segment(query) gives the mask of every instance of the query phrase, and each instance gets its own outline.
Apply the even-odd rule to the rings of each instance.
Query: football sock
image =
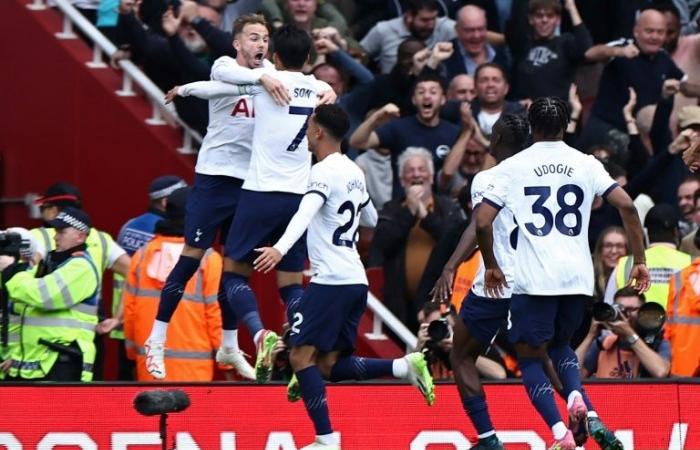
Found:
[[[168,322],[164,322],[157,320],[155,320],[148,340],[153,341],[151,342],[165,343],[167,335]]]
[[[317,437],[320,436],[331,434],[332,430],[330,422],[325,389],[325,385],[320,372],[317,366],[314,365],[297,372],[296,373],[305,407],[309,416],[313,422]]]
[[[279,293],[286,308],[287,320],[291,325],[294,322],[293,317],[298,308],[299,303],[304,292],[303,287],[299,284],[294,284],[279,288]]]
[[[196,258],[181,255],[167,278],[161,293],[156,320],[163,322],[169,322],[183,295],[187,283],[200,266],[200,260]]]
[[[575,352],[567,345],[559,345],[548,350],[549,356],[563,386],[563,395],[570,405],[570,399],[568,398],[572,392],[577,391],[579,394],[582,390],[580,371],[580,366]]]
[[[224,329],[222,333],[223,336],[222,341],[222,347],[235,351],[239,351],[238,338],[238,329],[230,330]]]
[[[347,380],[365,380],[379,378],[387,376],[393,376],[393,360],[389,359],[380,359],[366,358],[350,356],[338,359],[331,369],[330,381],[337,382]]]
[[[247,327],[251,336],[254,336],[263,329],[261,318],[258,312],[256,299],[254,294],[248,284],[248,278],[235,273],[224,271],[222,277],[222,282],[229,302],[236,315]]]
[[[470,418],[477,432],[480,439],[488,437],[495,434],[494,428],[492,424],[485,399],[484,395],[473,396],[467,397],[462,400],[464,409]]]
[[[220,284],[218,293],[217,297],[218,303],[220,307],[222,319],[222,327],[224,331],[229,330],[237,330],[237,317],[235,311],[227,297],[225,287],[224,288],[223,278]]]
[[[554,400],[554,390],[550,381],[545,374],[541,358],[518,358],[518,364],[521,370],[523,382],[531,402],[541,416],[550,427],[561,421],[561,417],[556,407]]]

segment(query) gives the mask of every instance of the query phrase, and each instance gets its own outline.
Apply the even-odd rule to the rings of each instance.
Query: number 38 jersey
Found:
[[[484,200],[499,208],[506,207],[512,212],[518,225],[517,249],[515,254],[514,271],[515,284],[513,294],[550,295],[593,295],[594,277],[588,238],[588,230],[592,203],[595,196],[605,196],[617,185],[605,170],[600,162],[590,155],[586,155],[560,141],[546,141],[537,143],[502,162],[494,170],[495,176],[491,185],[484,193]]]
[[[306,195],[320,195],[324,200],[324,204],[311,221],[307,231],[307,245],[312,274],[311,282],[328,285],[368,284],[364,268],[356,248],[359,233],[358,229],[360,210],[370,202],[363,171],[347,157],[339,153],[333,153],[312,167]]]
[[[308,119],[317,104],[317,93],[331,89],[328,85],[312,76],[300,72],[274,71],[267,69],[255,69],[265,71],[278,80],[287,88],[291,98],[290,104],[283,106],[277,105],[269,93],[259,86],[252,87],[251,92],[254,96],[255,126],[253,135],[252,154],[248,172],[243,185],[244,189],[263,192],[282,192],[303,194],[309,177],[311,161],[306,134]]]

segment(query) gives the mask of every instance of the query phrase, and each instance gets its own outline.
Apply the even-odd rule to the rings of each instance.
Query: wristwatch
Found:
[[[635,333],[627,337],[627,342],[631,345],[632,345],[640,339],[639,335]]]

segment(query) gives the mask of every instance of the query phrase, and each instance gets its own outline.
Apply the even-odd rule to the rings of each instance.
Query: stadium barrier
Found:
[[[0,425],[0,450],[17,450],[65,448],[91,450],[146,450],[159,448],[158,417],[142,417],[133,409],[132,402],[136,394],[147,389],[176,387],[187,392],[192,400],[188,410],[169,416],[168,448],[184,450],[295,450],[313,441],[313,429],[301,402],[287,403],[285,386],[234,385],[221,383],[202,385],[107,385],[0,385],[0,406],[3,410]],[[475,439],[475,432],[465,416],[454,385],[444,384],[437,386],[437,403],[430,409],[412,386],[397,384],[365,384],[348,384],[328,387],[328,400],[333,426],[341,433],[342,449],[347,450],[417,450],[468,449]],[[678,382],[646,383],[596,383],[585,386],[601,417],[623,442],[626,450],[700,450],[700,385],[696,379]],[[551,432],[532,409],[521,384],[487,384],[486,391],[494,423],[508,450],[545,450]],[[586,449],[598,449],[597,445],[590,441]],[[559,402],[563,414],[565,405]]]

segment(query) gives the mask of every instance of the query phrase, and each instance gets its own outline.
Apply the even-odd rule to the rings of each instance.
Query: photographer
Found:
[[[616,292],[613,307],[605,307],[603,303],[599,304],[606,311],[601,315],[594,307],[594,318],[587,336],[576,351],[583,376],[594,376],[600,378],[618,378],[625,379],[641,377],[663,378],[668,376],[670,370],[671,350],[669,342],[662,338],[665,317],[663,311],[654,303],[646,303],[644,296],[631,287],[626,287]],[[610,330],[609,334],[600,334],[603,328]]]
[[[7,372],[5,379],[15,381],[91,381],[93,377],[92,371],[96,353],[94,339],[97,322],[97,293],[100,279],[98,270],[87,252],[86,240],[90,230],[90,220],[84,212],[76,208],[66,207],[48,224],[56,228],[56,250],[52,251],[42,263],[28,270],[26,264],[15,263],[2,270],[2,285],[10,301],[10,325],[18,330],[16,338],[18,345],[11,345],[6,360],[0,364],[0,370]]]
[[[449,359],[452,348],[454,319],[452,314],[443,314],[441,309],[443,304],[435,302],[426,302],[418,314],[418,320],[420,324],[417,339],[416,351],[423,352],[429,364],[430,371],[435,381],[454,379]],[[482,377],[488,379],[506,379],[506,371],[500,364],[488,358],[481,356],[476,360],[476,367]]]

